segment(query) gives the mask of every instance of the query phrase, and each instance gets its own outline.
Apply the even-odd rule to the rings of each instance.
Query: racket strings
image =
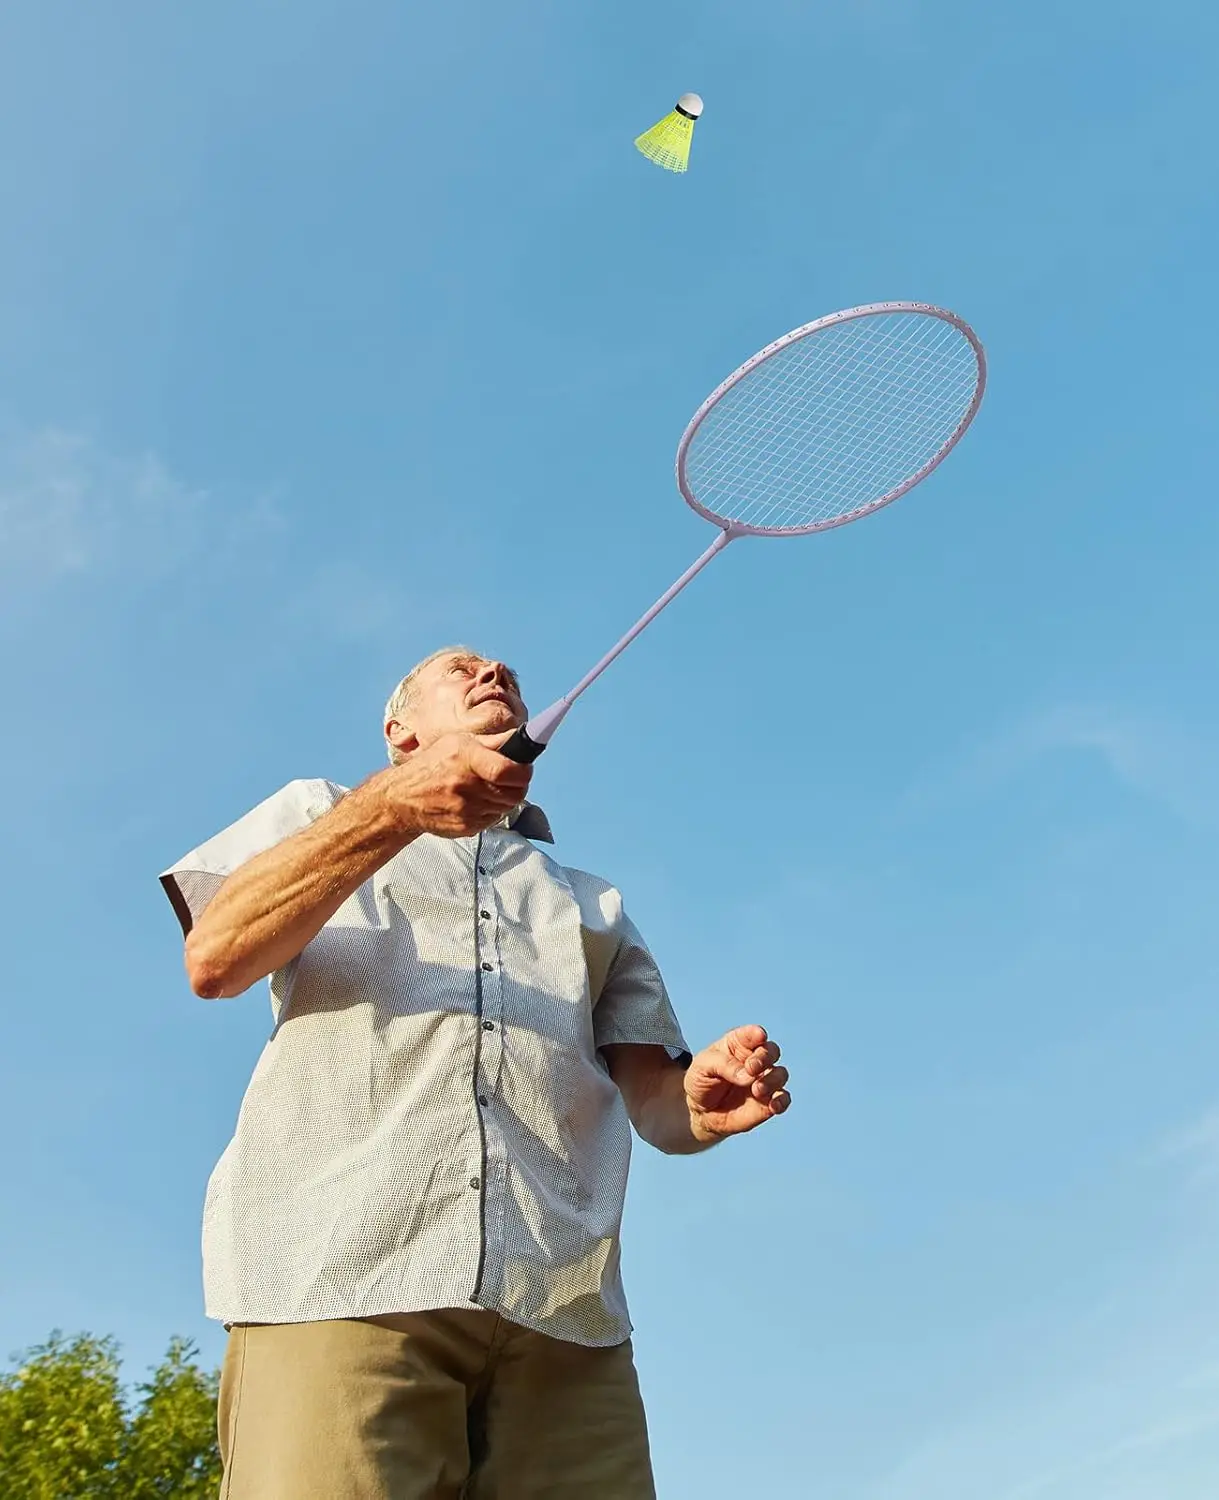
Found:
[[[833,523],[880,502],[927,467],[951,440],[966,417],[978,386],[979,360],[968,338],[946,319],[902,311],[869,316],[824,328],[768,356],[726,392],[706,414],[685,452],[685,476],[699,504],[720,518],[760,530],[800,530]]]
[[[784,378],[743,406],[728,436],[732,444],[715,468],[715,477],[732,482],[740,497],[734,517],[760,527],[807,525],[849,512],[877,498],[917,468],[923,452],[910,456],[911,440],[929,442],[933,453],[951,432],[959,406],[944,420],[940,412],[945,394],[953,390],[951,377],[929,385],[924,378],[929,361],[909,358],[891,360],[888,370],[880,369],[864,350],[859,358],[837,362],[830,372],[816,371],[805,389],[796,370],[796,379]],[[885,428],[879,432],[874,407],[883,397]],[[821,428],[821,442],[810,444],[807,431],[815,425]],[[752,483],[742,484],[741,466]]]
[[[931,403],[913,399],[914,392],[901,386],[912,384],[949,340],[942,337],[919,358],[910,358],[910,350],[881,350],[885,363],[877,363],[873,349],[862,347],[848,351],[848,357],[827,358],[828,350],[817,349],[819,372],[814,365],[812,376],[794,360],[778,370],[756,372],[749,402],[742,402],[734,425],[740,453],[765,452],[774,477],[791,477],[800,466],[819,467],[832,480],[855,465],[861,448],[849,439],[868,428],[875,399],[883,396],[893,428],[909,408],[925,413]],[[821,454],[809,452],[807,431],[820,408],[842,406],[846,399],[852,399],[853,416],[825,433]],[[727,450],[716,467],[721,473],[733,455]],[[757,374],[770,374],[764,390]],[[803,422],[791,421],[798,409]],[[884,342],[873,337],[868,341],[875,346]],[[757,421],[761,407],[767,420]]]
[[[891,447],[887,451],[873,452],[870,446],[870,433],[858,432],[844,438],[841,452],[825,468],[828,489],[846,488],[853,482],[855,492],[864,504],[879,497],[898,484],[912,471],[903,460],[915,444],[930,444],[933,455],[953,433],[959,417],[972,394],[972,384],[963,391],[952,376],[947,375],[921,396],[909,392],[892,402],[887,409]]]
[[[925,378],[950,340],[943,331],[927,348],[895,348],[892,336],[878,338],[871,329],[845,357],[827,358],[830,351],[818,349],[816,360],[789,360],[764,389],[755,389],[735,414],[731,429],[720,436],[730,440],[711,473],[722,480],[742,463],[755,469],[753,489],[764,486],[764,495],[742,494],[735,518],[760,526],[809,524],[878,497],[877,483],[891,477],[895,484],[906,476],[910,438],[934,439],[933,453],[953,429],[960,407],[954,402],[946,420],[934,423],[955,383],[951,370],[932,385]],[[874,410],[882,399],[886,421],[883,439],[878,444]],[[822,427],[821,443],[809,446],[809,429]],[[935,426],[923,432],[929,417]],[[940,325],[951,336],[951,325]]]

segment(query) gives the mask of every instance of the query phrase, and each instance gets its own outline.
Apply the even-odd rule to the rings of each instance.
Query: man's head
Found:
[[[463,731],[478,735],[505,733],[525,722],[527,715],[515,673],[501,662],[484,657],[464,646],[451,646],[434,653],[415,666],[399,684],[385,707],[384,733],[391,762],[398,763],[416,749],[427,746],[448,732]]]

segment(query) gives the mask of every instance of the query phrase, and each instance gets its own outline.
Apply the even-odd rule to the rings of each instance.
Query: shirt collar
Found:
[[[534,841],[555,843],[549,820],[544,812],[539,806],[525,801],[506,816],[501,825]]]

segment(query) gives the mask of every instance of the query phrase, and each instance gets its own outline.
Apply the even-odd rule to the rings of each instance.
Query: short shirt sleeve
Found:
[[[289,783],[224,830],[197,847],[161,874],[160,880],[184,931],[187,935],[226,878],[245,862],[300,831],[335,806],[345,790],[330,781],[301,779]]]
[[[671,1056],[684,1067],[690,1063],[691,1056],[657,964],[636,927],[624,914],[621,918],[621,940],[593,1013],[595,1047],[621,1043],[664,1046]]]

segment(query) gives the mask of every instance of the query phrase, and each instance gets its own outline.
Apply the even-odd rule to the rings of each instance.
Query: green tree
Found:
[[[215,1408],[219,1375],[198,1369],[192,1344],[175,1338],[150,1381],[136,1386],[138,1400],[127,1399],[121,1386],[119,1350],[115,1340],[82,1334],[69,1341],[57,1332],[45,1343],[20,1356],[16,1370],[0,1375],[0,1496],[8,1500],[215,1500],[219,1493],[221,1470],[215,1435]]]

